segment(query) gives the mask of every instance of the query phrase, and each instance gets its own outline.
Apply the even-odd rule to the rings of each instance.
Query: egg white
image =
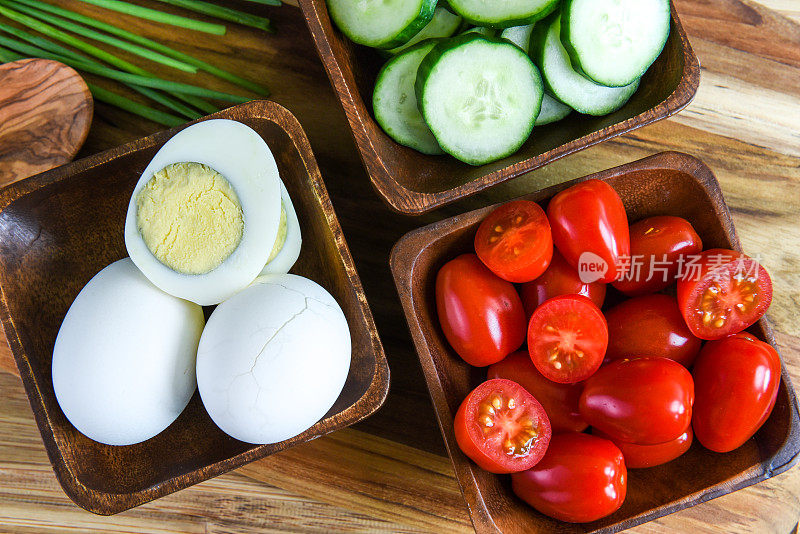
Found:
[[[287,225],[285,242],[277,255],[270,261],[266,264],[259,275],[274,274],[284,274],[288,273],[298,259],[301,250],[302,240],[300,227],[298,218],[290,196],[282,180],[280,184],[281,190],[281,199],[286,213]]]

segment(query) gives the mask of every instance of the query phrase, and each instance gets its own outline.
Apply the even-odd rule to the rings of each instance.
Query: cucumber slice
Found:
[[[419,65],[425,57],[436,45],[436,41],[428,40],[412,47],[388,61],[378,74],[373,96],[373,108],[376,120],[385,132],[397,142],[426,154],[442,154],[443,152],[424,120],[418,109],[414,86]]]
[[[608,86],[626,86],[642,76],[657,58],[665,46],[670,30],[670,0],[565,0],[562,9],[561,39],[575,66],[580,68],[586,75],[598,83]]]
[[[546,16],[555,10],[560,0],[449,0],[450,7],[466,20],[477,25],[501,28],[530,24]]]
[[[462,21],[461,17],[453,13],[442,7],[436,7],[434,14],[431,20],[422,30],[412,37],[409,41],[402,45],[386,51],[389,53],[395,55],[426,39],[449,37],[456,33],[460,26]]]
[[[570,59],[560,40],[560,15],[556,13],[535,26],[531,39],[531,57],[541,70],[547,90],[559,100],[580,113],[592,115],[604,115],[615,111],[624,105],[638,88],[639,79],[624,87],[607,87],[596,83],[572,68]]]
[[[540,108],[543,94],[543,84],[537,68],[519,48],[504,40],[488,38],[472,33],[441,40],[420,64],[416,81],[417,101],[425,120],[442,149],[462,161],[472,165],[480,165],[503,158],[515,152],[529,137]]]
[[[497,33],[495,29],[489,27],[479,26],[473,26],[459,33],[459,35],[474,33],[486,37],[495,37]]]
[[[535,126],[541,126],[561,120],[571,113],[572,109],[568,106],[559,101],[545,92],[543,96],[542,105],[539,114],[536,119]]]
[[[328,10],[333,21],[346,36],[356,43],[372,47],[386,49],[394,48],[407,42],[427,25],[433,16],[437,0],[327,0]]]
[[[516,45],[527,54],[529,50],[530,38],[534,26],[532,23],[527,25],[508,27],[501,32],[500,37],[509,41]]]

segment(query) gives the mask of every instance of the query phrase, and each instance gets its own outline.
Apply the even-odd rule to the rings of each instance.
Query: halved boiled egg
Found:
[[[275,159],[261,136],[246,125],[232,120],[216,119],[194,124],[181,131],[164,144],[145,169],[133,192],[128,208],[125,229],[126,247],[133,262],[152,283],[165,292],[201,305],[217,304],[250,284],[266,265],[278,240],[281,223],[281,184]]]
[[[287,274],[299,257],[302,241],[298,218],[291,199],[285,185],[281,181],[281,220],[278,235],[269,258],[260,275],[273,274]]]

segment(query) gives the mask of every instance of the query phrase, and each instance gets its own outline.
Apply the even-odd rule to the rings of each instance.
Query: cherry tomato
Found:
[[[553,251],[553,245],[550,227],[547,217],[541,207],[535,202],[524,200],[518,200],[505,203],[494,210],[481,223],[475,236],[474,245],[478,256],[485,265],[498,276],[508,281],[518,283],[531,281],[542,274],[548,267]]]
[[[691,421],[694,392],[692,376],[684,367],[672,360],[664,358],[643,358],[631,360],[617,360],[606,365],[586,381],[579,403],[579,409],[586,422],[616,440],[645,445],[657,444],[673,440],[685,432]]]
[[[612,439],[607,435],[596,429],[592,429],[592,434],[602,438],[609,439],[620,449],[623,454],[627,468],[646,468],[661,465],[677,458],[686,452],[690,447],[693,440],[691,424],[685,432],[673,440],[664,443],[652,445],[641,445]]]
[[[566,433],[553,436],[550,445],[544,457],[534,468],[511,475],[512,489],[516,495],[542,513],[559,520],[576,523],[590,522],[609,515],[619,509],[625,499],[627,488],[627,470],[621,451],[611,441],[587,434],[577,433]]]
[[[684,321],[674,297],[659,294],[636,297],[621,303],[607,310],[605,314],[608,324],[609,342],[606,354],[606,360],[642,357],[664,357],[674,360],[688,368],[691,366],[701,347],[701,340],[693,335]]]
[[[606,284],[599,282],[585,283],[581,281],[577,270],[568,264],[558,251],[554,250],[550,264],[543,274],[534,280],[524,284],[520,288],[520,293],[528,319],[537,307],[547,300],[557,296],[569,294],[578,294],[588,297],[598,308],[602,307],[606,292]]]
[[[692,423],[696,437],[704,447],[717,452],[726,452],[736,449],[748,440],[768,418],[775,404],[781,378],[781,366],[778,352],[769,344],[740,335],[707,343],[697,358],[693,371],[696,387],[696,396],[695,410]]]
[[[489,379],[501,378],[511,380],[518,383],[541,403],[547,413],[553,432],[580,431],[586,429],[588,425],[582,418],[578,409],[578,401],[582,388],[582,384],[559,384],[544,377],[532,363],[527,351],[518,351],[508,356],[499,362],[489,366],[487,373]]]
[[[625,272],[623,261],[630,255],[630,244],[627,217],[623,203],[616,191],[607,183],[597,180],[588,180],[560,192],[552,198],[548,206],[547,213],[551,228],[554,244],[571,266],[580,270],[579,266],[582,259],[587,269],[597,273],[594,279],[604,282],[612,282]],[[606,268],[603,273],[602,266],[592,268],[587,266],[596,264],[604,262]]]
[[[622,279],[615,281],[613,284],[616,289],[630,296],[642,295],[659,291],[665,288],[675,281],[679,268],[679,258],[697,254],[702,251],[702,242],[690,222],[683,218],[671,216],[655,216],[636,222],[630,226],[630,242],[631,268]]]
[[[516,472],[531,468],[540,461],[548,447],[552,433],[548,418],[542,405],[520,385],[510,380],[494,379],[480,384],[463,401],[456,414],[454,424],[455,436],[460,449],[479,466],[486,471],[499,474]]]
[[[608,332],[605,319],[601,311],[587,298],[581,295],[563,295],[548,300],[536,309],[531,317],[528,327],[528,348],[531,360],[541,374],[550,380],[560,383],[575,383],[586,379],[596,372],[602,363],[608,343]]]
[[[720,339],[743,330],[753,324],[764,315],[771,302],[772,296],[772,285],[770,277],[766,270],[750,257],[736,251],[723,249],[710,249],[700,254],[699,259],[694,265],[684,264],[684,273],[677,286],[678,303],[685,321],[693,333],[699,338],[709,340]]]
[[[521,346],[525,342],[526,320],[521,300],[513,285],[495,275],[483,265],[475,254],[464,254],[445,264],[438,272],[435,291],[438,316],[446,338],[457,353],[468,363],[474,366],[485,366],[500,360]]]

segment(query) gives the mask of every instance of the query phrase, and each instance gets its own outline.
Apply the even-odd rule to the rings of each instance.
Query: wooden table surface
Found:
[[[67,0],[58,0],[86,13],[121,22],[128,28],[269,85],[273,98],[296,114],[308,133],[361,276],[389,361],[393,379],[387,403],[377,414],[357,426],[295,448],[111,518],[95,516],[73,505],[59,489],[5,342],[0,347],[0,393],[0,532],[103,532],[204,533],[374,531],[401,532],[468,532],[471,524],[452,473],[388,269],[391,244],[407,230],[446,216],[666,150],[684,151],[702,158],[718,176],[746,251],[761,257],[773,276],[776,294],[769,312],[785,364],[800,385],[800,323],[796,320],[800,295],[800,0],[675,0],[679,14],[703,67],[701,86],[693,103],[679,115],[574,155],[473,198],[422,217],[410,218],[389,213],[372,191],[358,157],[342,111],[333,94],[299,10],[294,7],[264,8],[241,2],[235,5],[265,12],[274,21],[279,33],[271,35],[230,24],[228,34],[220,38],[169,29]],[[638,527],[636,533],[792,533],[800,517],[800,467],[774,479]],[[159,126],[97,103],[93,128],[79,158],[160,130]],[[204,86],[233,91],[230,85],[200,73]],[[148,68],[189,83],[193,77],[148,64]],[[148,0],[140,3],[180,12]]]

